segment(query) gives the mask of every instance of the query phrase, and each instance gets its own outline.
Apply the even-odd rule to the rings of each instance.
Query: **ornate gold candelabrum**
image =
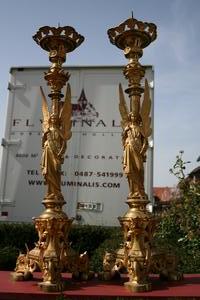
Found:
[[[108,35],[111,43],[124,51],[124,55],[129,61],[127,65],[124,69],[124,74],[128,81],[128,88],[124,91],[128,94],[130,101],[130,108],[127,107],[124,94],[121,85],[119,87],[119,96],[120,100],[119,107],[122,119],[121,124],[123,130],[122,135],[122,142],[124,151],[123,158],[123,169],[128,181],[129,187],[129,194],[126,202],[129,206],[129,210],[124,216],[119,218],[124,234],[124,241],[123,248],[116,253],[117,264],[118,268],[124,267],[128,270],[129,281],[124,284],[131,290],[137,292],[151,290],[151,284],[149,278],[149,269],[151,262],[151,242],[156,223],[154,217],[146,208],[149,201],[144,189],[144,164],[148,147],[148,138],[151,134],[151,119],[150,117],[151,103],[149,92],[149,87],[146,79],[144,88],[140,83],[145,74],[145,68],[140,64],[139,59],[143,53],[143,49],[156,39],[156,25],[149,23],[138,21],[132,17],[117,27],[108,30]],[[106,257],[103,264],[106,265]]]
[[[73,28],[68,26],[55,28],[46,26],[39,29],[33,37],[36,43],[49,53],[49,59],[52,64],[48,71],[44,77],[50,87],[51,91],[49,95],[51,99],[51,107],[49,111],[47,100],[41,87],[42,101],[43,127],[42,148],[41,169],[47,185],[47,193],[43,201],[45,208],[44,212],[38,217],[34,219],[36,231],[38,231],[39,239],[34,249],[28,251],[26,255],[21,254],[18,258],[16,268],[13,277],[17,280],[25,280],[30,278],[37,265],[42,272],[43,280],[39,286],[45,291],[57,291],[63,289],[63,282],[61,276],[62,270],[66,268],[76,276],[80,274],[87,276],[88,266],[88,261],[86,253],[79,256],[73,252],[69,245],[68,239],[68,235],[73,219],[69,219],[62,208],[65,203],[61,190],[61,165],[63,164],[67,143],[71,136],[71,99],[70,86],[68,85],[64,101],[61,100],[63,96],[61,90],[69,79],[69,74],[64,72],[62,65],[65,61],[67,53],[72,51],[76,48],[84,41],[84,37],[77,33]]]

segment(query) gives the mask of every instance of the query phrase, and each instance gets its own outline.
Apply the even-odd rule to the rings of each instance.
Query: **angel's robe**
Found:
[[[124,172],[126,175],[129,181],[129,185],[130,191],[131,194],[138,193],[141,195],[145,194],[144,193],[144,158],[141,152],[142,152],[143,146],[143,137],[141,133],[140,128],[138,125],[130,124],[128,124],[124,130],[124,149],[123,164]]]
[[[43,151],[42,155],[41,162],[42,173],[44,177],[47,184],[48,188],[47,196],[53,195],[57,195],[61,194],[61,165],[63,162],[63,155],[65,151],[66,147],[66,143],[61,133],[60,129],[55,126],[51,126],[46,134],[46,139],[44,142]]]

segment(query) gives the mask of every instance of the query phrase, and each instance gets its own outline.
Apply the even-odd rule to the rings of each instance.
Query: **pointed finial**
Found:
[[[58,22],[58,27],[60,27],[60,22]]]
[[[133,18],[133,12],[132,10],[131,14],[132,20]]]

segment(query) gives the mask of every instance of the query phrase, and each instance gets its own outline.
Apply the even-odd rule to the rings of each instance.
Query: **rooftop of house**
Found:
[[[153,194],[155,198],[156,196],[159,200],[160,201],[164,203],[168,202],[175,196],[173,195],[177,193],[177,188],[175,187],[154,187],[153,190]]]
[[[188,176],[188,179],[193,179],[200,180],[200,166],[197,167],[190,172]]]

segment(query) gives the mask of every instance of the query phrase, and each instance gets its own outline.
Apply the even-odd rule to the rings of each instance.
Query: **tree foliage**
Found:
[[[173,174],[179,179],[178,187],[178,191],[171,200],[171,204],[169,209],[163,213],[159,228],[155,236],[157,244],[164,245],[173,250],[179,258],[179,269],[185,273],[200,273],[200,182],[188,178],[185,174],[186,166],[189,162],[184,162],[183,157],[183,151],[180,151],[179,155],[177,155],[175,163],[170,171]]]

